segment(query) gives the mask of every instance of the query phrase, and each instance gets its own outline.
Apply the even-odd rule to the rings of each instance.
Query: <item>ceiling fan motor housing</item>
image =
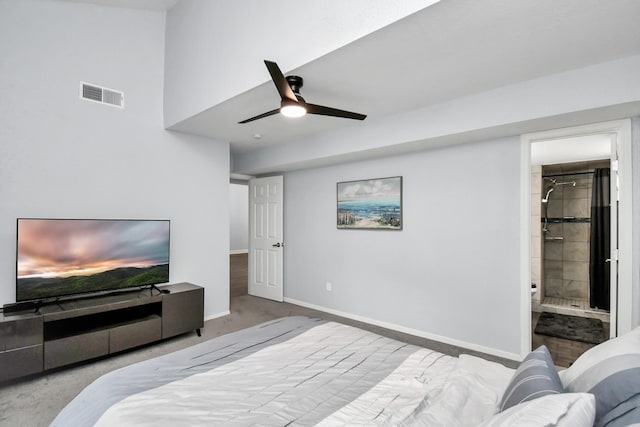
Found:
[[[303,85],[303,78],[298,76],[287,76],[286,79],[293,92],[298,96]]]

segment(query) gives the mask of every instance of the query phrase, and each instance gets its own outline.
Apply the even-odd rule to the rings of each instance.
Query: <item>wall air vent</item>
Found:
[[[83,99],[117,107],[124,108],[124,96],[123,92],[118,91],[95,85],[84,82],[80,82],[80,97]]]

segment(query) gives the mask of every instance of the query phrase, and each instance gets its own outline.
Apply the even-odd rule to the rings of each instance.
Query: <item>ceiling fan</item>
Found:
[[[312,114],[344,118],[359,120],[364,120],[366,115],[324,106],[308,103],[304,99],[300,94],[300,89],[303,85],[303,81],[302,77],[296,76],[289,76],[285,77],[276,63],[271,61],[265,60],[264,62],[276,87],[281,98],[281,107],[239,122],[239,125],[280,113],[288,117],[299,117],[308,114]]]

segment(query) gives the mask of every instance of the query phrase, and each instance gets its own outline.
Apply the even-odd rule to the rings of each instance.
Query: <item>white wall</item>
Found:
[[[382,159],[287,173],[285,177],[285,298],[422,332],[429,336],[439,336],[470,347],[513,358],[520,354],[520,267],[519,263],[520,199],[520,147],[518,138],[508,138]],[[336,230],[336,182],[398,175],[403,176],[403,231]],[[326,281],[332,282],[333,292],[325,291]]]
[[[15,302],[15,246],[17,217],[144,218],[171,219],[171,282],[188,281],[205,286],[205,312],[207,316],[228,310],[228,204],[229,144],[163,131],[162,101],[165,13],[105,7],[86,4],[35,0],[30,2],[0,1],[0,92],[2,96],[0,109],[0,304]],[[80,80],[124,91],[126,109],[120,109],[80,100],[78,96]]]
[[[249,218],[248,217],[248,185],[242,184],[230,183],[230,202],[229,206],[230,220],[230,252],[239,252],[248,251]]]

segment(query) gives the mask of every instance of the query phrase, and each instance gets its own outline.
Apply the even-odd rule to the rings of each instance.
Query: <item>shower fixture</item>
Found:
[[[549,197],[550,193],[554,191],[555,187],[555,186],[566,185],[570,185],[574,187],[576,186],[576,181],[559,182],[558,183],[556,179],[552,178],[545,177],[544,179],[551,181],[551,184],[546,188],[545,189],[546,194],[544,198],[542,199],[542,203],[546,203],[549,201]]]
[[[557,182],[557,178],[547,177],[543,177],[544,180],[550,181],[550,183],[544,190],[545,194],[541,201],[543,204],[543,210],[544,214],[543,219],[543,226],[542,230],[544,234],[544,241],[562,241],[565,237],[558,236],[554,236],[550,235],[550,231],[548,228],[549,219],[548,216],[548,205],[550,194],[554,191],[556,186],[570,185],[576,188],[576,181]]]

